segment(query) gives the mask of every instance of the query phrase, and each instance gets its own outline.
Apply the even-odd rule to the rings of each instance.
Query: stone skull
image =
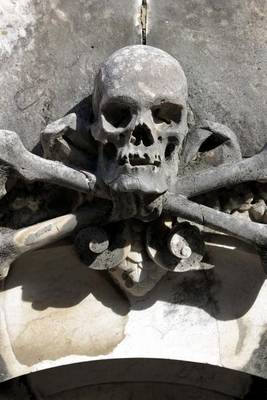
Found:
[[[109,188],[117,192],[131,192],[157,194],[165,192],[170,186],[177,175],[182,144],[188,130],[187,125],[187,81],[184,73],[178,61],[162,50],[148,46],[136,45],[126,47],[112,54],[101,67],[95,81],[93,97],[93,110],[95,118],[92,127],[92,135],[98,143],[98,175]]]

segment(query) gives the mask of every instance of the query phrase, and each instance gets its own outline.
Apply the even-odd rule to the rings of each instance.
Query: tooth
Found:
[[[124,149],[120,149],[122,150],[119,150],[118,157],[119,160],[122,160],[124,158],[125,154]]]
[[[122,148],[120,151],[121,156],[124,157],[124,156],[128,157],[128,148]]]

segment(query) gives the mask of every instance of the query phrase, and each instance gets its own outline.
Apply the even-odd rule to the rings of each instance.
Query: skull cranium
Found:
[[[95,119],[92,128],[92,134],[99,144],[98,173],[105,184],[115,191],[123,192],[162,193],[166,191],[173,179],[177,176],[181,146],[187,132],[187,81],[183,71],[178,61],[164,51],[148,46],[136,45],[124,48],[114,53],[102,66],[96,78],[93,97],[93,108]]]

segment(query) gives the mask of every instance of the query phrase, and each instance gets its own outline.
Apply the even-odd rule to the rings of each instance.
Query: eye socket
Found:
[[[152,107],[152,114],[154,122],[158,124],[162,123],[171,124],[171,122],[174,122],[178,124],[181,120],[182,108],[182,106],[168,102],[165,102],[160,105],[159,105]]]
[[[130,106],[117,102],[111,102],[106,104],[105,104],[102,109],[102,113],[106,121],[114,127],[117,128],[125,128],[130,122],[132,118],[132,114]]]

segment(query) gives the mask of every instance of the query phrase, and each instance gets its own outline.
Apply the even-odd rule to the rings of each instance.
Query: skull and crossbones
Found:
[[[266,180],[266,148],[260,154],[243,161],[236,137],[230,129],[214,122],[204,121],[200,127],[188,128],[189,113],[186,77],[178,61],[166,52],[149,46],[136,45],[126,47],[114,53],[102,65],[96,77],[92,99],[92,114],[89,121],[77,124],[77,114],[71,113],[44,128],[41,139],[45,158],[34,155],[26,150],[15,132],[0,130],[0,160],[5,168],[5,175],[2,180],[9,174],[13,174],[27,182],[41,181],[69,188],[84,195],[87,206],[81,201],[82,210],[15,231],[2,229],[2,279],[6,276],[11,262],[22,253],[53,242],[79,230],[80,226],[87,226],[76,241],[81,258],[89,245],[91,257],[87,264],[96,269],[109,269],[122,287],[123,280],[118,270],[122,270],[130,291],[129,276],[136,285],[142,281],[142,290],[135,291],[142,294],[162,277],[162,269],[178,271],[206,268],[201,262],[204,253],[202,239],[195,226],[182,225],[173,221],[176,217],[228,233],[254,245],[263,252],[267,244],[267,230],[264,225],[239,219],[195,202],[188,198],[243,182]],[[191,162],[205,141],[215,135],[220,143],[203,157],[197,170]],[[145,262],[148,258],[153,277],[144,282]],[[140,249],[140,240],[136,238],[136,229],[145,234],[145,245]],[[89,193],[92,199],[103,198],[110,205],[94,202],[93,206],[88,201]],[[155,232],[162,237],[167,253],[155,236]],[[153,227],[144,228],[141,221],[152,221]],[[112,224],[106,231],[99,226]],[[129,264],[139,267],[138,274]],[[123,220],[123,227],[115,225]],[[81,244],[85,237],[88,245]],[[2,184],[2,195],[6,191]],[[115,236],[116,229],[121,233]],[[151,260],[157,268],[152,267]]]

